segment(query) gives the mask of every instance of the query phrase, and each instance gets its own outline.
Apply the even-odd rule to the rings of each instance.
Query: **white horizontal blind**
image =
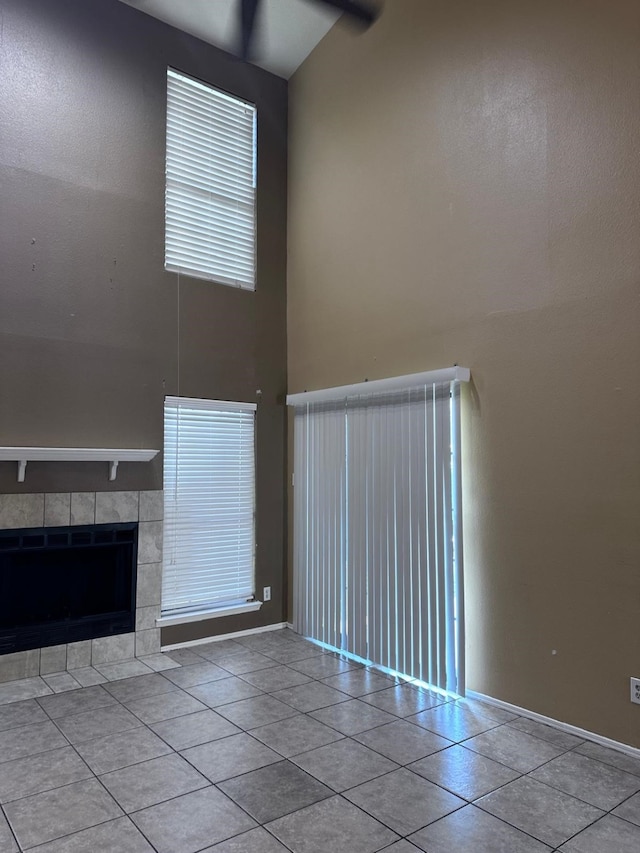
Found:
[[[256,108],[257,107],[168,68],[166,152],[165,269],[251,290],[255,289],[255,233],[256,161]]]
[[[254,435],[255,405],[171,397],[165,399],[164,456],[164,556],[162,594],[162,614],[169,616],[212,610],[245,602],[254,596],[255,512],[255,468]]]
[[[388,669],[456,694],[464,693],[461,534],[459,504],[459,384],[446,382],[394,392],[297,407],[295,424],[294,559],[294,626],[299,632]]]

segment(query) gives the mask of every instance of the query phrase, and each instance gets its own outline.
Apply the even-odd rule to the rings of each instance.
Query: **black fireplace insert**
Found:
[[[137,548],[138,523],[132,522],[82,526],[17,529],[0,531],[0,655],[13,652],[132,632],[135,627]]]

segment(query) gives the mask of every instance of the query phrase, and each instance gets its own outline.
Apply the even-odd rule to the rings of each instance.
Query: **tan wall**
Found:
[[[640,7],[635,0],[389,0],[378,23],[363,36],[336,27],[321,43],[290,83],[288,336],[289,388],[293,392],[461,363],[472,368],[473,383],[465,397],[465,478],[464,503],[469,685],[472,689],[640,747],[640,708],[629,702],[629,675],[640,675],[640,260],[638,150],[640,127]]]

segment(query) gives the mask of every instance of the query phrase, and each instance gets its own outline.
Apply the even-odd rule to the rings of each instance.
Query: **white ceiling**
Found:
[[[310,0],[262,0],[259,8],[254,47],[254,63],[284,78],[288,79],[333,25],[339,16],[336,10]],[[121,0],[123,2],[188,33],[230,52],[234,52],[237,42],[238,0]]]

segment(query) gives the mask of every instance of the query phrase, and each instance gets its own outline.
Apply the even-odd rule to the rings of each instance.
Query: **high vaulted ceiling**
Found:
[[[333,25],[339,16],[337,11],[310,0],[262,0],[256,32],[255,55],[254,63],[284,78],[288,79]],[[237,39],[237,0],[121,0],[129,5],[214,45],[231,52],[235,50]]]

